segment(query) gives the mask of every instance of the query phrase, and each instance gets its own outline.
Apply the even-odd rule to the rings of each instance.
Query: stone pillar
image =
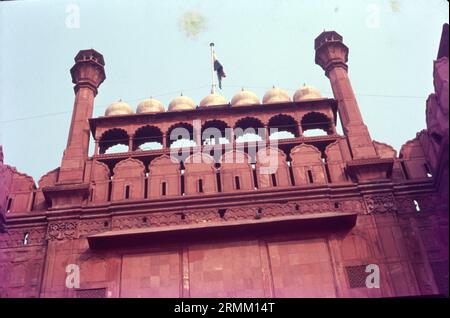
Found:
[[[163,135],[162,146],[163,144],[163,149],[166,149],[167,147],[167,135],[165,132]]]
[[[264,139],[266,140],[264,140],[267,145],[270,141],[270,133],[269,128],[267,124],[264,124],[264,132],[265,134]]]
[[[299,137],[303,137],[303,130],[301,124],[298,124],[298,131]]]
[[[94,153],[95,156],[99,154],[99,144],[98,140],[95,140],[95,144]]]
[[[128,152],[132,152],[133,150],[133,136],[129,136],[128,145]]]

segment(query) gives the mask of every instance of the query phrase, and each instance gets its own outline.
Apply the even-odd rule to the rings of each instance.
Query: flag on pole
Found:
[[[214,62],[214,71],[218,72],[217,73],[219,88],[222,89],[222,78],[224,78],[226,77],[225,73],[221,64],[218,60],[216,55],[214,52],[213,56]]]

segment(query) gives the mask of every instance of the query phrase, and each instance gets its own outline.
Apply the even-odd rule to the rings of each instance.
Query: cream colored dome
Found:
[[[168,107],[169,112],[170,111],[174,111],[191,110],[196,108],[195,102],[190,98],[185,96],[180,95],[173,100],[172,100]]]
[[[108,106],[108,107],[105,112],[105,116],[127,115],[133,113],[132,109],[129,104],[126,103],[121,101],[117,101],[119,102],[115,102]]]
[[[164,112],[165,110],[164,105],[159,101],[155,99],[151,98],[144,100],[138,104],[136,111],[136,113],[149,113]]]
[[[234,95],[234,96],[231,101],[232,106],[236,106],[234,107],[249,105],[260,104],[259,98],[257,97],[255,93],[242,89],[241,91]]]
[[[293,98],[295,102],[303,101],[308,100],[321,99],[322,97],[320,91],[314,87],[310,86],[304,85],[296,91]]]
[[[289,102],[292,100],[289,96],[287,91],[283,89],[275,87],[273,87],[273,88],[266,92],[263,98],[263,104],[280,103],[285,102]]]
[[[211,93],[202,99],[199,106],[202,107],[212,106],[217,105],[223,105],[228,104],[228,102],[224,97],[220,95],[215,93]]]

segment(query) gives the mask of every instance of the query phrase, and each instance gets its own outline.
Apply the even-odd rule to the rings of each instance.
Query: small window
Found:
[[[313,177],[312,171],[310,170],[307,171],[308,177],[308,179],[309,183],[313,183],[314,182]]]
[[[404,161],[401,161],[401,163],[402,171],[404,175],[407,180],[409,179],[409,176],[408,171],[406,165]]]
[[[11,209],[12,203],[12,198],[8,198],[7,205],[6,213],[9,213]]]
[[[108,185],[108,202],[111,201],[112,191],[112,180],[109,180]]]
[[[276,175],[275,174],[271,174],[272,184],[275,188],[277,185]]]
[[[166,196],[167,186],[166,182],[162,182],[161,187],[161,192],[162,196],[165,196],[165,194]]]
[[[222,192],[221,178],[220,173],[221,172],[217,172],[216,175],[216,180],[217,188],[218,192]]]
[[[33,191],[32,193],[31,204],[30,211],[33,211],[35,206],[36,195],[36,191]]]
[[[430,168],[429,167],[427,163],[425,163],[424,166],[425,171],[428,178],[431,178],[432,177],[432,173]]]
[[[235,186],[236,190],[240,190],[240,180],[238,176],[235,176]]]
[[[203,183],[202,179],[199,179],[198,182],[198,191],[199,193],[203,193]]]
[[[224,218],[225,217],[226,209],[220,209],[219,208],[218,213],[220,217],[220,218]]]
[[[126,185],[125,190],[125,199],[129,199],[130,195],[130,186],[128,185]]]
[[[24,234],[23,241],[23,245],[28,245],[29,241],[29,233],[27,232],[25,233]]]
[[[415,206],[416,212],[420,212],[421,210],[419,203],[417,200],[413,200]]]

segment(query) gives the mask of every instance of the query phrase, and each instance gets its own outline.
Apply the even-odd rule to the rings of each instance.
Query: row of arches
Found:
[[[331,135],[336,133],[335,126],[331,118],[320,112],[309,112],[303,116],[299,123],[290,115],[283,114],[275,115],[265,125],[259,118],[251,117],[240,118],[232,128],[224,120],[214,119],[204,122],[200,129],[187,122],[182,122],[174,124],[165,132],[155,125],[145,125],[135,130],[131,136],[124,128],[114,128],[106,131],[97,139],[95,153],[99,154],[134,151],[156,150],[166,148],[192,147],[200,145],[221,144],[226,144],[234,142],[244,142],[292,138],[303,136]]]
[[[259,189],[308,185],[315,184],[319,185],[331,182],[348,182],[338,142],[328,146],[326,150],[327,160],[322,159],[321,151],[312,145],[302,144],[297,146],[292,149],[288,160],[285,153],[277,148],[268,147],[258,151],[254,165],[249,155],[235,149],[222,155],[217,162],[209,155],[201,152],[192,154],[181,162],[167,155],[158,156],[146,166],[140,160],[129,158],[116,163],[111,175],[109,167],[105,164],[98,161],[94,162],[91,184],[91,201],[95,203],[111,201],[146,199],[158,199],[176,196],[210,194],[221,192],[249,191]]]

